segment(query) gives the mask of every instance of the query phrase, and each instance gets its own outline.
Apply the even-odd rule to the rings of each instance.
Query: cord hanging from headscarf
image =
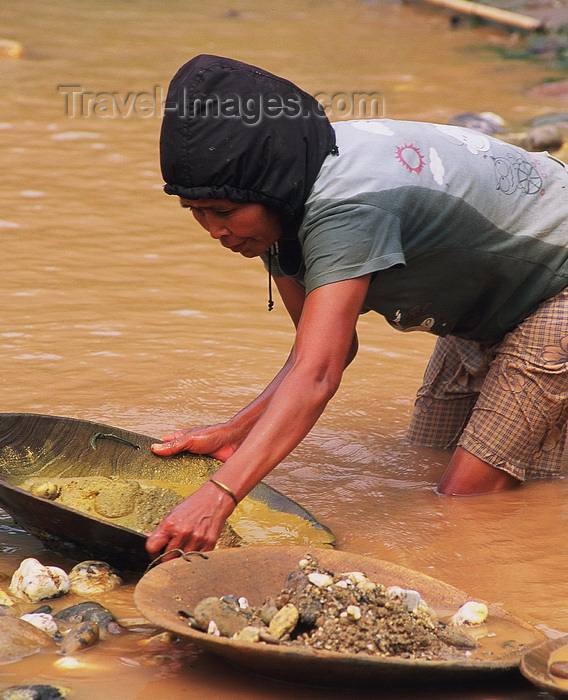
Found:
[[[269,312],[273,309],[274,305],[272,294],[272,256],[277,254],[277,248],[276,243],[269,248],[268,253],[268,310]]]

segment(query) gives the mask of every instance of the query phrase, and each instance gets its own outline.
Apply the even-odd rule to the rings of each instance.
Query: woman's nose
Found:
[[[209,217],[207,224],[207,229],[210,235],[213,239],[217,240],[224,236],[228,234],[228,232],[224,224],[213,217]]]

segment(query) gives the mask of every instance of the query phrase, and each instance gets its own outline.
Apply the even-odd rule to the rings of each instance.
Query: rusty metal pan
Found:
[[[95,422],[48,415],[4,413],[0,415],[0,507],[12,516],[15,522],[47,546],[73,559],[95,558],[104,560],[123,570],[143,572],[149,563],[145,548],[146,535],[58,503],[37,496],[17,486],[30,477],[84,477],[97,476],[164,481],[181,484],[189,483],[198,476],[204,481],[220,466],[220,462],[209,457],[185,453],[166,458],[151,453],[150,444],[160,441],[155,438]],[[266,484],[260,483],[247,498],[263,504],[273,511],[299,516],[329,544],[333,545],[333,534],[300,505]]]
[[[261,547],[211,551],[206,558],[195,555],[161,564],[144,575],[137,585],[134,598],[136,607],[155,625],[191,639],[199,647],[222,657],[259,675],[303,684],[331,686],[398,686],[484,681],[511,675],[521,679],[518,668],[521,651],[541,642],[545,636],[529,624],[490,603],[487,627],[500,630],[501,640],[507,640],[501,651],[485,658],[467,658],[449,661],[375,657],[371,655],[320,651],[309,648],[242,642],[207,634],[191,628],[179,611],[191,614],[195,605],[205,597],[233,594],[246,597],[252,607],[281,591],[287,575],[307,553],[313,554],[322,566],[335,572],[360,571],[379,584],[415,589],[440,616],[451,614],[469,599],[466,593],[436,579],[388,562],[342,551],[297,546]],[[484,639],[480,643],[483,651]]]
[[[563,636],[556,639],[545,641],[526,652],[522,657],[520,664],[520,670],[523,675],[536,686],[556,697],[563,698],[568,698],[568,679],[559,677],[550,673],[550,665],[556,661],[568,661],[568,636]]]

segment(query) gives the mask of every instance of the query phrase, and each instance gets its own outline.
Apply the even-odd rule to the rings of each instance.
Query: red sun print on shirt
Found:
[[[420,173],[425,164],[425,159],[418,148],[411,144],[404,144],[406,145],[397,147],[396,152],[396,159],[411,172]]]

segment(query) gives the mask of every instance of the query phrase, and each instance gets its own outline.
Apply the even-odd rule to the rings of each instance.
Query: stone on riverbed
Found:
[[[504,132],[505,122],[502,117],[492,112],[475,113],[467,112],[456,115],[447,123],[450,125],[463,126],[469,128],[491,135]]]
[[[16,617],[0,617],[0,664],[4,664],[11,663],[25,657],[35,653],[40,649],[53,643],[49,635],[45,632],[35,627],[31,624]]]
[[[12,577],[9,590],[15,597],[25,601],[36,602],[61,597],[69,591],[69,577],[66,572],[57,567],[42,565],[37,559],[28,558],[23,561]]]
[[[63,639],[60,646],[62,654],[73,654],[89,647],[96,643],[99,639],[99,628],[97,624],[87,619],[77,627],[69,631]]]
[[[116,588],[122,584],[122,580],[114,569],[106,562],[87,560],[74,566],[69,573],[70,591],[79,595],[83,595],[87,596],[98,593],[110,591]]]
[[[15,40],[5,39],[0,38],[0,59],[21,59],[26,57],[26,51],[23,45],[19,42]]]
[[[66,698],[70,693],[70,689],[50,685],[36,684],[37,685],[19,686],[12,686],[0,691],[0,700],[57,700],[61,698]]]

